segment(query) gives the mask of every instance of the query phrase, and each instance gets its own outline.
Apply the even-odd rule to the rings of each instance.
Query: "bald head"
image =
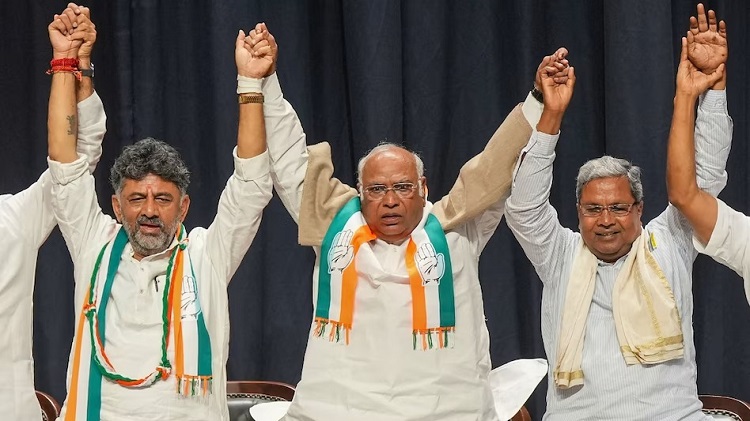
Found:
[[[401,156],[412,161],[415,166],[417,179],[418,179],[424,176],[424,163],[418,154],[408,150],[396,144],[384,142],[378,145],[366,153],[358,162],[357,179],[359,186],[363,185],[363,174],[367,161],[368,161],[375,156],[385,152],[391,152]]]

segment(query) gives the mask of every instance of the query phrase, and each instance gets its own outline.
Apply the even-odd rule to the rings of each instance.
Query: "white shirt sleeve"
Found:
[[[267,152],[251,158],[238,158],[235,147],[233,154],[235,169],[220,197],[216,217],[207,230],[207,243],[206,250],[214,267],[222,277],[228,283],[238,267],[257,233],[264,208],[271,199],[273,186],[269,173],[269,161]]]
[[[103,138],[106,132],[106,116],[102,102],[98,95],[95,91],[92,95],[77,104],[79,124],[78,125],[78,137],[76,151],[81,155],[86,156],[89,166],[89,172],[93,173],[102,155],[102,144]]]
[[[264,111],[267,139],[268,151],[270,158],[273,183],[281,200],[294,220],[298,223],[304,178],[307,170],[308,157],[305,133],[294,109],[284,98],[276,73],[263,80],[263,93],[265,98]]]
[[[51,205],[51,183],[49,171],[45,171],[37,181],[24,190],[16,194],[5,197],[0,203],[0,217],[3,227],[13,232],[34,248],[39,248],[47,238],[56,224]],[[102,103],[95,91],[93,95],[77,104],[79,121],[78,130],[77,148],[78,152],[86,157],[90,165],[89,170],[93,171],[101,156],[101,146],[103,137],[106,130],[106,118]]]
[[[732,269],[744,278],[744,284],[746,296],[750,304],[750,241],[750,218],[743,214],[733,209],[717,198],[718,210],[717,221],[708,243],[704,246],[697,238],[693,237],[693,243],[697,251],[710,256],[718,262]]]
[[[507,196],[505,196],[473,220],[477,234],[477,248],[476,253],[480,254],[493,234],[496,230],[504,214]],[[543,111],[543,104],[540,103],[529,93],[521,106],[523,115],[531,127],[535,128],[540,118]]]
[[[104,244],[116,233],[117,225],[116,221],[109,216],[104,214],[98,204],[94,178],[88,171],[89,164],[86,156],[80,155],[78,159],[70,163],[62,163],[48,159],[50,178],[52,182],[51,195],[51,201],[54,214],[67,245],[74,263],[80,260],[82,252],[92,249],[92,244]]]
[[[549,198],[553,176],[553,164],[555,157],[555,148],[559,135],[549,135],[535,130],[528,144],[523,150],[514,177],[511,195],[506,202],[505,214],[510,228],[544,283],[560,277],[561,268],[568,253],[567,246],[574,243],[572,239],[576,234],[561,225],[556,211],[549,202]]]

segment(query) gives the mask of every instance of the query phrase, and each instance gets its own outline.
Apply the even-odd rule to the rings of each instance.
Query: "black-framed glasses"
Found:
[[[630,203],[620,203],[607,205],[589,204],[579,206],[583,215],[589,217],[600,217],[605,210],[612,215],[617,216],[627,216],[632,210],[633,207],[640,202],[636,202]]]
[[[368,186],[363,188],[365,196],[370,200],[380,200],[384,198],[388,191],[392,191],[401,198],[407,199],[413,197],[415,190],[418,186],[416,184],[408,182],[403,182],[401,183],[396,183],[389,187],[379,184]]]

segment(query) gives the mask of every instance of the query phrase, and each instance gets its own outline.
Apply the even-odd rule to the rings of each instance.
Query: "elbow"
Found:
[[[687,186],[676,186],[672,183],[667,182],[667,187],[668,199],[671,204],[679,209],[684,209],[691,203],[698,192],[697,185],[691,184]]]

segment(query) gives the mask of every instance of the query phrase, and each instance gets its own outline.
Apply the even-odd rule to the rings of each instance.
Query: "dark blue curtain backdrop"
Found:
[[[148,135],[163,139],[179,148],[194,173],[188,227],[211,223],[220,192],[232,170],[231,151],[236,141],[237,109],[233,44],[238,28],[247,29],[264,20],[280,44],[279,76],[287,98],[296,107],[311,143],[326,140],[332,144],[338,178],[352,182],[358,156],[382,140],[401,142],[423,153],[433,199],[447,193],[464,161],[477,154],[511,108],[526,97],[540,58],[564,44],[579,77],[576,92],[563,126],[551,199],[565,225],[575,229],[574,176],[582,162],[605,153],[629,159],[643,167],[646,199],[645,222],[666,207],[665,160],[680,36],[684,34],[696,5],[693,0],[652,1],[504,0],[448,1],[414,0],[327,1],[243,0],[203,1],[93,0],[89,5],[99,34],[94,54],[97,89],[107,109],[108,125],[103,158],[96,173],[103,209],[110,211],[107,171],[123,146]],[[228,369],[230,379],[269,379],[296,383],[299,379],[311,315],[311,278],[314,252],[296,245],[296,226],[276,197],[266,210],[259,234],[230,286],[232,331]],[[31,184],[46,167],[46,118],[49,80],[45,73],[51,52],[45,27],[66,2],[58,0],[1,1],[0,14],[6,23],[0,53],[6,65],[0,66],[0,140],[0,192],[16,192]],[[695,318],[699,392],[731,395],[750,401],[750,311],[738,275],[704,257],[698,259],[694,276]],[[503,222],[482,255],[481,276],[494,366],[518,358],[545,357],[540,334],[541,283]],[[65,393],[65,373],[74,325],[72,266],[58,230],[41,249],[36,280],[34,335],[37,387],[62,400]],[[728,23],[730,53],[728,94],[730,113],[735,121],[734,144],[727,168],[731,179],[721,198],[738,209],[750,212],[748,160],[749,41],[750,2],[743,0],[708,1]],[[542,418],[546,380],[527,404],[535,419]]]

